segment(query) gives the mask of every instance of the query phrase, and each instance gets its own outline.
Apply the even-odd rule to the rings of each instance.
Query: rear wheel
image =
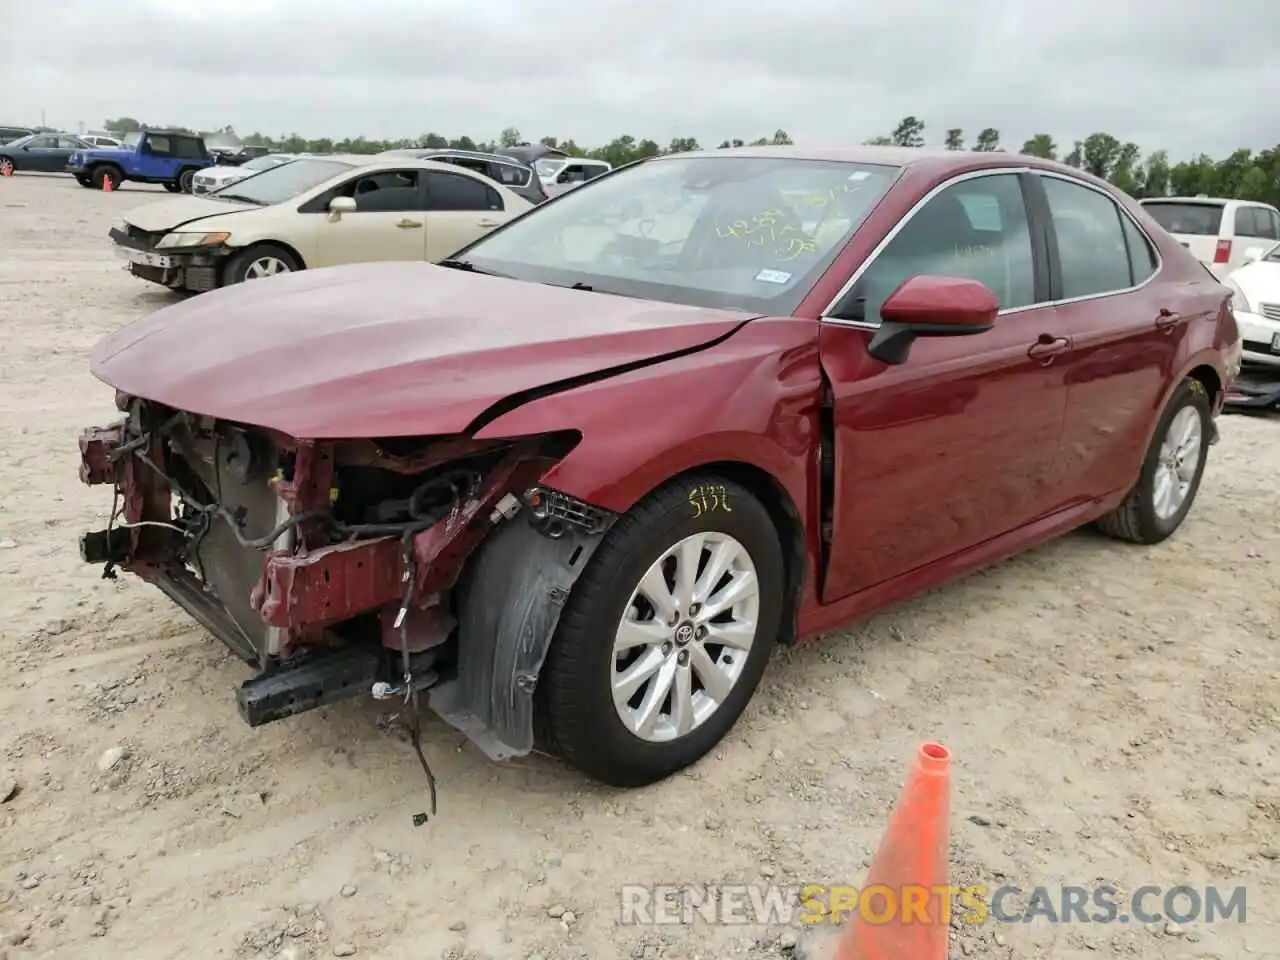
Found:
[[[261,279],[296,271],[302,268],[294,256],[284,248],[271,244],[256,244],[234,255],[228,263],[224,273],[224,285],[236,284],[248,280]]]
[[[710,474],[682,478],[650,494],[613,526],[570,595],[535,692],[539,726],[548,747],[589,776],[614,786],[631,787],[654,783],[696,762],[717,744],[739,719],[759,682],[779,632],[785,578],[781,544],[768,512],[748,490]]]
[[[1187,378],[1178,386],[1161,417],[1145,457],[1137,483],[1122,504],[1096,522],[1098,529],[1115,538],[1148,545],[1164,541],[1182,524],[1195,499],[1207,460],[1211,420],[1211,402],[1205,386],[1193,378]]]
[[[192,186],[195,174],[195,170],[189,168],[181,170],[177,183],[178,190],[173,192],[183,192],[188,194],[192,192]]]

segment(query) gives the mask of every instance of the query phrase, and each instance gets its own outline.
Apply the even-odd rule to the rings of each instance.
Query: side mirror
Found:
[[[1251,247],[1245,250],[1243,259],[1245,263],[1254,263],[1262,260],[1266,251],[1260,247]]]
[[[896,365],[906,362],[911,345],[917,337],[963,336],[982,333],[992,328],[999,310],[999,301],[993,292],[981,282],[965,278],[919,275],[906,280],[888,297],[880,308],[881,324],[868,346],[868,352],[883,362]]]
[[[357,204],[354,198],[343,196],[332,198],[328,206],[329,214],[328,218],[330,222],[336,222],[341,219],[342,214],[347,213],[354,213],[357,209]]]

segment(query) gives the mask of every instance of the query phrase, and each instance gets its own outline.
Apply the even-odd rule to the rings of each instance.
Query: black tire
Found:
[[[192,168],[185,168],[180,171],[177,182],[178,191],[189,194],[192,193],[192,187],[194,178],[196,171]]]
[[[303,268],[291,252],[279,246],[268,243],[260,243],[248,247],[232,256],[223,272],[223,286],[241,283],[248,279],[256,279],[247,275],[251,267],[258,261],[264,258],[274,258],[287,268],[286,272],[295,272]]]
[[[95,186],[92,180],[89,176],[77,176],[76,179],[77,183],[82,187],[91,189]]]
[[[167,182],[163,185],[167,191],[171,193],[183,193],[183,188],[179,183]]]
[[[1111,537],[1138,544],[1153,545],[1166,539],[1180,527],[1195,500],[1207,460],[1211,425],[1211,400],[1203,383],[1188,377],[1179,384],[1161,416],[1140,470],[1139,479],[1122,504],[1096,521],[1097,528]],[[1160,464],[1161,449],[1176,416],[1187,407],[1193,409],[1200,420],[1201,439],[1193,474],[1183,501],[1177,511],[1167,518],[1160,518],[1155,507],[1155,490],[1157,469]]]
[[[616,787],[639,787],[659,781],[698,761],[726,735],[741,715],[759,683],[777,639],[785,590],[785,567],[778,534],[766,509],[748,490],[713,474],[697,474],[678,479],[649,494],[613,525],[572,590],[551,645],[535,693],[536,726],[543,746],[592,778]],[[694,533],[720,532],[735,537],[751,557],[759,581],[757,631],[738,679],[717,710],[688,733],[662,743],[642,739],[625,726],[614,705],[611,686],[614,665],[613,642],[616,626],[647,569],[672,546]],[[691,492],[706,487],[718,491],[730,510],[692,507]]]
[[[110,178],[113,190],[118,188],[122,183],[124,179],[122,172],[116,167],[109,165],[101,165],[94,168],[90,175],[93,187],[100,190],[105,188],[105,181]]]

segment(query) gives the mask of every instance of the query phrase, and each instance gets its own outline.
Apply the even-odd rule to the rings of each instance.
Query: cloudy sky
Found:
[[[754,138],[784,127],[800,143],[839,145],[887,132],[907,113],[925,120],[928,140],[940,143],[947,127],[1000,129],[1004,146],[1015,149],[1032,133],[1049,131],[1062,146],[1097,129],[1179,157],[1280,143],[1280,63],[1267,39],[1280,36],[1278,0],[1072,0],[984,0],[975,4],[948,0],[595,0],[359,0],[43,0],[0,0],[0,122],[97,129],[105,118],[126,115],[151,123],[321,136],[411,137],[429,131],[487,139],[514,125],[530,140],[549,134],[593,145],[627,133],[665,143],[675,136],[696,136],[706,146],[732,137]]]

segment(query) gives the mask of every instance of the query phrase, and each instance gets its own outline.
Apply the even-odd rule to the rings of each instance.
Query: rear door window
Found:
[[[1224,210],[1223,204],[1184,202],[1144,203],[1144,208],[1166,231],[1175,234],[1218,237],[1221,228]]]
[[[1117,205],[1103,193],[1081,184],[1054,177],[1041,176],[1056,237],[1061,273],[1062,297],[1066,299],[1120,292],[1132,286],[1130,255]]]
[[[476,178],[460,175],[432,172],[427,176],[427,209],[433,211],[499,211],[503,209],[502,199],[496,190]]]
[[[158,156],[172,156],[172,144],[170,138],[165,136],[151,136],[146,139],[152,154]]]

